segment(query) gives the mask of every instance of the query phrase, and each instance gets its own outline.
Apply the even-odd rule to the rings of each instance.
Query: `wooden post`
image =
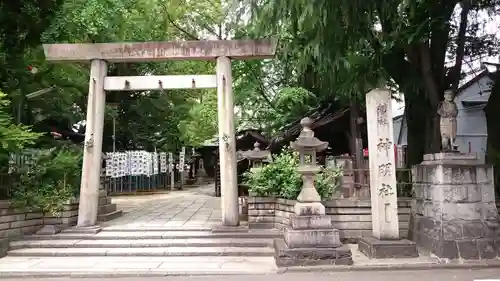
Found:
[[[222,212],[222,226],[239,226],[239,214],[236,165],[237,165],[236,156],[235,126],[234,119],[234,109],[232,87],[232,79],[231,62],[228,57],[222,56],[217,58],[217,82],[218,104],[219,145],[220,169],[221,198]]]
[[[170,175],[170,185],[172,192],[175,188],[175,172],[174,165],[173,154],[171,153],[170,152],[168,157],[169,164],[168,168]]]
[[[87,112],[86,119],[86,128],[84,148],[83,164],[79,203],[78,220],[77,227],[84,227],[95,226],[97,217],[99,193],[101,160],[104,119],[105,102],[104,79],[107,73],[107,63],[103,60],[92,60],[91,65]]]
[[[179,167],[180,181],[180,185],[179,189],[183,189],[183,188],[185,184],[185,162],[185,147],[183,146],[179,155]]]

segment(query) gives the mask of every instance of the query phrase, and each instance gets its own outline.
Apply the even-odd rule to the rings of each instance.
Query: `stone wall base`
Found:
[[[372,237],[362,237],[358,241],[359,250],[363,253],[370,258],[378,259],[393,258],[406,258],[417,257],[419,256],[417,248],[416,243],[405,239],[399,240],[380,240],[376,238]]]
[[[490,259],[500,257],[500,222],[495,200],[493,169],[491,165],[479,164],[476,156],[472,154],[450,153],[424,154],[424,161],[419,165],[415,165],[412,169],[415,196],[412,202],[412,212],[409,230],[409,237],[419,245],[441,258],[474,260],[483,259]]]
[[[411,239],[423,247],[429,250],[437,256],[442,258],[475,260],[480,259],[490,259],[500,257],[500,228],[498,224],[492,224],[479,220],[473,221],[457,220],[444,222],[420,215],[415,215],[411,221],[412,228],[411,232]]]
[[[371,206],[370,199],[333,199],[329,201],[322,202],[325,207],[326,214],[330,217],[333,228],[339,230],[340,239],[344,242],[356,242],[359,238],[372,235],[372,225]],[[277,229],[282,230],[292,222],[290,218],[294,213],[294,205],[296,201],[277,198],[263,197],[248,197],[248,224],[250,229]],[[409,218],[411,210],[410,205],[411,199],[407,198],[400,198],[398,201],[398,215],[400,230],[400,237],[407,238]]]
[[[311,248],[289,248],[283,239],[274,239],[275,259],[277,267],[298,266],[329,265],[352,265],[353,263],[351,250],[346,244],[338,247],[332,248],[331,247],[325,248],[309,247]]]
[[[98,210],[98,214],[97,221],[102,222],[108,221],[121,216],[122,215],[122,211],[121,210],[117,210],[117,208],[116,204],[112,203],[111,202],[111,197],[107,195],[107,191],[103,189],[102,188],[99,192]]]

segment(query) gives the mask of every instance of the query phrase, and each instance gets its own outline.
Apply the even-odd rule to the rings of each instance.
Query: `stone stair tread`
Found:
[[[109,213],[103,214],[98,214],[97,219],[99,221],[107,221],[120,217],[122,214],[122,210],[116,210],[114,211]]]
[[[12,241],[10,244],[11,249],[30,248],[63,248],[67,247],[84,248],[88,247],[89,248],[114,248],[123,247],[127,248],[142,247],[181,247],[179,246],[204,247],[216,246],[223,247],[272,247],[273,243],[273,239],[267,238],[229,238],[214,238],[209,237],[205,238],[171,239],[145,239],[93,240],[81,240],[77,239],[61,240],[28,240]]]
[[[156,231],[160,231],[164,232],[169,231],[179,231],[177,232],[186,231],[211,232],[212,228],[211,227],[193,226],[152,226],[130,225],[123,226],[121,225],[112,225],[103,227],[102,232],[109,232],[111,231],[116,232],[135,232]]]
[[[109,203],[111,204],[107,204],[99,206],[98,207],[98,215],[102,215],[110,213],[117,211],[117,205],[113,203]]]
[[[270,256],[274,255],[274,249],[270,248],[242,247],[150,247],[148,248],[28,248],[12,250],[7,253],[7,256],[92,256]]]
[[[275,273],[277,269],[274,263],[274,258],[270,256],[266,257],[249,257],[212,256],[208,259],[202,256],[192,256],[188,257],[176,256],[93,256],[72,257],[68,263],[68,257],[8,257],[0,259],[0,276],[5,277],[22,277],[39,278],[46,277],[51,279],[57,276],[64,277],[72,277],[85,276],[99,278],[110,277],[139,277],[138,275],[163,277],[167,275],[198,275],[215,274],[219,276],[223,274],[260,274]]]
[[[31,235],[25,236],[25,239],[32,240],[44,240],[67,239],[81,239],[96,240],[119,239],[162,239],[175,238],[179,239],[196,238],[274,238],[279,237],[279,233],[272,231],[263,231],[253,232],[255,231],[243,232],[213,233],[210,231],[141,231],[110,231],[104,230],[96,234],[66,233],[61,233],[54,235]]]

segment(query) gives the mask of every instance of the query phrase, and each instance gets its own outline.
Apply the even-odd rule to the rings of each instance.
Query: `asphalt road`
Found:
[[[479,269],[467,270],[463,269],[447,270],[443,269],[431,270],[399,271],[373,271],[337,272],[294,273],[264,275],[238,275],[232,276],[222,275],[200,276],[177,276],[155,277],[146,277],[92,278],[0,278],[0,280],[15,281],[29,280],[52,281],[97,280],[104,281],[166,281],[164,280],[173,281],[253,281],[257,280],[262,281],[266,280],[277,281],[355,281],[422,281],[468,281],[477,280],[500,281],[500,268],[494,268],[490,269]]]

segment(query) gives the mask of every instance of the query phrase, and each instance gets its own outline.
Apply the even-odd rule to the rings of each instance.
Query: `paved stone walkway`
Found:
[[[291,281],[302,281],[306,280],[325,281],[360,281],[364,280],[377,281],[398,281],[402,280],[407,281],[418,281],[422,280],[431,281],[491,281],[500,281],[500,271],[496,269],[466,270],[450,270],[436,269],[438,270],[396,271],[383,271],[375,272],[371,271],[351,272],[322,272],[300,273],[291,273],[268,275],[241,275],[231,276],[223,275],[201,276],[179,276],[157,277],[149,277],[145,280],[144,277],[122,277],[118,280],[124,281],[163,281],[167,280],[172,281],[252,281],[256,280]],[[64,281],[83,280],[87,281],[93,279],[87,278],[67,277],[65,278],[51,278],[35,279],[42,281]],[[118,278],[97,278],[101,281],[114,281]],[[19,278],[9,278],[1,280],[10,281],[19,281]]]
[[[205,186],[164,194],[159,194],[140,196],[119,196],[113,198],[113,203],[117,204],[118,209],[123,210],[125,214],[121,217],[110,221],[104,224],[106,227],[129,229],[136,228],[172,228],[179,227],[208,229],[221,224],[221,207],[220,198],[213,197],[214,189],[213,183]]]

